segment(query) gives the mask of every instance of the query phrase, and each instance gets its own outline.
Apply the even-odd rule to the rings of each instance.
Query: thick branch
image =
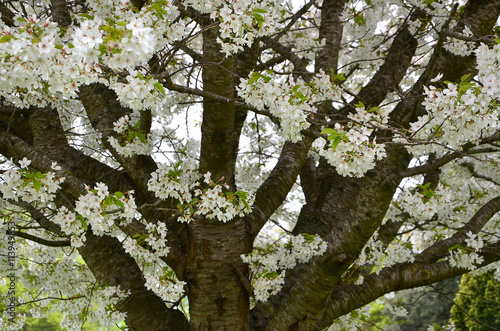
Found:
[[[338,65],[338,58],[343,31],[343,26],[341,23],[340,17],[347,2],[346,0],[328,0],[323,1],[321,13],[321,24],[319,30],[319,40],[325,40],[325,45],[318,53],[316,60],[316,66],[315,71],[317,72],[321,69],[327,73],[332,69],[336,72]]]
[[[58,23],[60,27],[66,27],[70,25],[71,25],[71,19],[66,1],[67,0],[51,0],[51,5],[50,10],[51,10],[54,21]]]
[[[203,120],[201,128],[202,136],[201,140],[200,161],[200,172],[204,173],[209,172],[212,174],[212,179],[216,181],[223,177],[225,182],[231,187],[231,191],[235,189],[234,149],[235,141],[239,139],[238,133],[235,129],[235,111],[234,107],[231,103],[214,101],[214,100],[204,98],[203,103]],[[220,51],[220,45],[216,42],[219,35],[218,29],[209,29],[203,32],[203,60],[206,64],[204,67],[202,74],[204,84],[203,91],[226,98],[233,99],[235,88],[232,72],[234,72],[234,58],[225,58]]]
[[[302,141],[295,143],[289,142],[285,142],[278,161],[268,178],[264,182],[257,191],[252,213],[247,218],[252,236],[255,237],[270,217],[283,202],[295,182],[298,175],[307,156],[307,153],[313,141],[312,137],[304,137]]]
[[[2,2],[0,2],[0,7],[1,19],[6,25],[10,27],[14,27],[14,13]]]

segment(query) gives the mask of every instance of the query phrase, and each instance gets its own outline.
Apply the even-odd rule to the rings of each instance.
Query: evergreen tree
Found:
[[[470,274],[463,275],[459,287],[459,292],[454,301],[454,305],[451,309],[451,320],[455,323],[457,331],[476,331],[495,330],[500,329],[500,282],[494,276],[494,272],[486,272],[478,275]]]

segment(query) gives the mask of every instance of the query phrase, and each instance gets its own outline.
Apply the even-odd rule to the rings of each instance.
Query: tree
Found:
[[[454,305],[451,309],[451,319],[459,330],[485,330],[498,329],[500,325],[499,311],[500,311],[500,282],[494,278],[494,273],[490,271],[477,275],[467,274],[462,277],[459,288],[459,292],[455,298]]]
[[[302,3],[288,1],[80,0],[1,1],[0,64],[0,153],[2,157],[3,280],[17,279],[28,289],[39,288],[38,294],[19,298],[13,292],[5,298],[18,305],[35,304],[32,314],[43,317],[51,307],[63,313],[62,327],[79,330],[90,319],[107,326],[124,319],[130,330],[319,330],[329,327],[351,329],[365,318],[362,307],[386,293],[431,284],[500,260],[499,223],[500,197],[498,101],[500,93],[498,27],[500,1],[313,0]],[[6,330],[22,327],[23,315],[6,309],[1,326]]]

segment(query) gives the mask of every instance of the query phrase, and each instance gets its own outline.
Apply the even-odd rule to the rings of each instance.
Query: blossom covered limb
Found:
[[[186,321],[183,315],[178,311],[172,311],[163,304],[163,301],[144,287],[144,281],[141,270],[135,272],[135,274],[129,272],[132,270],[139,269],[135,260],[124,252],[124,248],[118,239],[105,235],[98,237],[94,235],[90,227],[86,233],[86,237],[85,244],[79,248],[82,258],[86,261],[87,265],[92,266],[94,274],[102,285],[110,286],[121,285],[123,289],[132,291],[132,302],[136,302],[142,300],[147,300],[149,304],[154,304],[156,299],[156,308],[162,311],[165,318],[178,326],[180,331],[185,329]],[[96,257],[96,251],[100,251],[103,254],[108,254],[114,251],[117,257],[122,258],[121,265],[124,269],[114,274],[109,270],[117,271],[108,260],[100,257]],[[137,310],[135,305],[128,299],[118,302],[119,309],[129,315],[128,319],[131,325],[140,322],[135,322],[133,310]],[[55,247],[54,242],[45,240],[40,240],[34,236],[21,234],[19,235],[23,237],[37,242],[46,245]],[[78,179],[73,178],[68,174],[67,183],[79,186],[84,186]],[[39,167],[47,161],[43,157],[34,159],[33,165]],[[134,312],[142,317],[144,312]],[[39,215],[39,219],[44,219],[43,215]],[[103,247],[103,245],[113,246],[115,248],[109,247]],[[141,305],[144,307],[151,307],[148,305]],[[27,207],[28,210],[35,207]],[[103,270],[101,274],[97,270]],[[78,191],[77,187],[72,189]],[[10,142],[14,137],[10,137]],[[64,188],[69,191],[67,186]],[[110,269],[105,271],[106,267]],[[130,283],[134,277],[134,281]],[[136,295],[138,299],[134,299]]]
[[[365,277],[363,284],[359,285],[347,283],[337,286],[332,293],[332,296],[328,303],[322,319],[322,323],[318,325],[318,330],[332,322],[336,318],[343,315],[347,312],[360,307],[374,300],[384,294],[406,288],[412,288],[432,284],[439,281],[455,277],[466,273],[467,269],[451,266],[446,260],[433,263],[405,264],[399,264],[392,267],[383,269],[379,274],[373,273]],[[498,254],[500,247],[498,243],[491,245],[488,250],[492,253],[486,252],[480,254],[485,259],[480,265],[485,265],[498,260]],[[349,300],[350,297],[356,297],[356,300]],[[364,293],[360,296],[359,297],[359,293]]]
[[[416,257],[416,262],[432,262],[448,254],[449,254],[449,249],[456,245],[464,244],[469,232],[473,234],[478,233],[491,218],[500,211],[500,195],[490,200],[482,206],[466,224],[457,232],[449,238],[437,242],[425,250]]]
[[[491,151],[495,150],[490,148],[483,149],[478,148],[476,144],[469,143],[462,146],[462,151],[454,151],[445,155],[425,163],[425,164],[409,168],[400,174],[404,177],[409,177],[434,171],[454,160],[465,157],[470,155],[493,152]],[[484,139],[478,145],[494,143],[494,142],[500,140],[500,135],[497,134]]]
[[[125,250],[122,244],[118,239],[106,235],[102,236],[97,236],[91,231],[87,231],[86,236],[85,245],[79,248],[79,252],[84,258],[87,264],[101,284],[109,286],[119,286],[130,291],[130,295],[125,299],[121,301],[117,304],[117,308],[121,311],[127,313],[125,320],[128,325],[133,328],[144,328],[144,316],[163,316],[160,319],[152,317],[148,319],[148,327],[153,330],[166,324],[177,330],[188,330],[188,322],[185,316],[178,310],[167,308],[162,299],[145,287],[143,274],[136,262]],[[113,264],[108,262],[113,260]]]
[[[314,202],[310,201],[310,206],[306,205],[303,209],[293,233],[317,233],[326,237],[342,228],[352,228],[361,218],[349,221],[342,210],[351,209],[359,210],[364,207],[359,206],[355,207],[349,206],[352,201],[345,201],[345,207],[339,207],[339,199],[335,197],[335,190],[348,190],[353,189],[359,192],[366,192],[361,183],[357,184],[352,183],[348,180],[341,179],[330,171],[331,166],[321,161],[318,170],[323,174],[324,178],[316,178],[317,186],[314,191],[322,192],[316,198],[336,206],[329,211],[331,218],[317,218],[313,216],[315,212]],[[383,101],[385,94],[398,85],[410,63],[416,48],[416,42],[407,28],[403,27],[395,38],[399,42],[394,42],[391,50],[394,57],[401,58],[401,61],[387,61],[373,77],[370,83],[361,90],[360,94],[372,98],[379,103]],[[329,273],[329,279],[317,279],[304,270],[300,271],[301,267],[297,266],[297,271],[287,276],[285,284],[290,284],[306,279],[316,281],[323,288],[327,288],[329,284],[334,284],[336,278],[342,273],[338,266],[348,267],[351,257],[337,253],[339,248],[351,245],[364,245],[359,233],[343,236],[346,241],[342,244],[334,243],[326,253],[338,255],[329,259],[326,264],[323,260],[313,265],[319,274]],[[303,300],[301,304],[302,309],[309,306],[312,301],[326,300],[328,289],[320,294],[316,292],[310,297],[297,293],[293,290],[289,290],[285,285],[287,295],[278,296],[273,303],[279,305],[279,309],[289,315],[291,319],[294,314],[293,310],[299,306],[294,303],[299,296]],[[389,149],[390,155],[379,164],[379,172],[384,167],[389,175],[391,170],[405,165],[409,160],[404,157],[400,148]],[[387,176],[382,185],[393,186],[380,191],[370,193],[371,197],[379,196],[378,201],[382,200],[389,204],[391,195],[387,194],[397,188],[389,183]],[[270,322],[273,327],[281,327],[286,320],[282,319]],[[377,218],[372,216],[378,213],[371,208],[371,219],[366,219],[367,225]],[[307,328],[308,323],[315,323],[311,318],[311,321],[304,321],[302,326]],[[367,230],[370,226],[364,225],[359,227]],[[368,237],[373,233],[367,232],[362,235]],[[378,217],[382,217],[384,213],[381,209]],[[343,220],[338,219],[340,214],[344,215]],[[349,226],[341,225],[353,221]],[[326,270],[337,270],[335,274]],[[381,91],[374,94],[373,89]],[[332,192],[331,198],[326,192]],[[393,183],[399,182],[395,178]],[[332,226],[335,230],[331,232]],[[394,173],[389,176],[393,177]]]

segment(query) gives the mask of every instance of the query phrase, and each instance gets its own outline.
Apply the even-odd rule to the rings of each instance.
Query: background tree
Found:
[[[381,303],[371,303],[370,318],[365,327],[370,330],[377,330],[382,329],[385,331],[408,330],[427,330],[429,325],[436,325],[441,326],[449,324],[450,312],[455,296],[458,291],[458,286],[460,281],[460,277],[446,280],[424,287],[406,290],[395,293],[392,298],[383,298]],[[401,311],[403,316],[397,316],[393,313],[399,312],[400,307],[405,309]]]
[[[499,142],[500,46],[494,34],[500,13],[500,1],[368,0],[312,0],[301,3],[284,1],[110,0],[13,0],[0,2],[0,153],[3,157],[1,192],[4,263],[0,273],[6,282],[11,268],[27,289],[41,289],[29,297],[18,298],[19,305],[35,304],[31,313],[40,317],[54,309],[63,312],[62,327],[76,330],[92,319],[107,327],[123,319],[130,330],[293,330],[354,329],[367,316],[364,306],[386,293],[435,283],[499,261]],[[24,321],[20,309],[14,318],[4,311],[1,329],[19,329]]]
[[[462,277],[459,288],[459,292],[455,298],[453,307],[451,309],[451,319],[456,326],[456,330],[491,330],[500,328],[500,319],[499,315],[500,309],[500,282],[494,278],[494,273],[490,271],[477,275],[467,274]]]

